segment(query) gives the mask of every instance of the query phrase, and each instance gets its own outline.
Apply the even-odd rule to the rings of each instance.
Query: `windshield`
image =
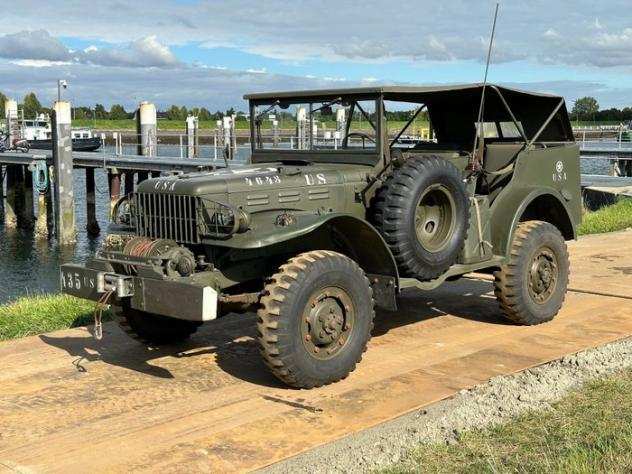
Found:
[[[295,100],[276,100],[256,105],[251,109],[254,135],[254,151],[264,151],[268,150],[348,154],[355,153],[376,154],[378,147],[378,125],[376,121],[377,99],[361,100],[357,99],[341,98],[326,100],[311,100],[303,98]]]

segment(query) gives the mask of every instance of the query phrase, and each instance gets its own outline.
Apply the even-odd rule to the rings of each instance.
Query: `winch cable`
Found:
[[[114,293],[114,290],[109,290],[104,293],[96,303],[93,315],[94,319],[94,338],[99,341],[103,339],[102,316],[103,310],[106,309],[108,301]]]

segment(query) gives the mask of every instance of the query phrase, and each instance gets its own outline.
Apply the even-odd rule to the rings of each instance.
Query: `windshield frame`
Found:
[[[375,166],[383,160],[384,152],[384,141],[383,137],[384,123],[384,107],[382,94],[376,93],[356,94],[329,96],[317,95],[305,97],[305,96],[259,99],[249,99],[250,121],[251,163],[260,163],[282,161],[302,161],[320,163],[358,164],[371,166]],[[347,141],[343,136],[341,149],[311,149],[305,150],[277,148],[258,148],[257,120],[261,114],[256,112],[258,107],[269,107],[276,103],[280,103],[292,105],[309,105],[308,120],[308,137],[311,145],[313,138],[311,117],[316,104],[321,105],[338,100],[344,103],[349,103],[349,111],[357,110],[366,117],[367,112],[358,107],[358,102],[373,101],[375,105],[375,123],[371,124],[375,131],[375,148],[365,149],[343,148],[347,145]],[[345,125],[345,138],[350,131],[350,127],[353,120],[353,113],[349,113],[346,118]]]

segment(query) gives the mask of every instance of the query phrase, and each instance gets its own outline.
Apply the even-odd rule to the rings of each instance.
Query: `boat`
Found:
[[[32,149],[52,150],[52,132],[50,120],[46,115],[40,114],[33,120],[22,120],[22,137],[26,139]],[[97,151],[102,145],[102,141],[100,137],[94,135],[92,130],[88,128],[71,128],[72,147],[73,151]]]

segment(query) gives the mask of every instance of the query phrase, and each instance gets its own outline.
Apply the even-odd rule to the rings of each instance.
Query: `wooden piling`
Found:
[[[0,166],[0,212],[2,212],[3,214],[4,208],[4,190],[5,172],[5,168],[1,163]]]
[[[46,193],[42,193],[40,192],[38,196],[38,209],[37,218],[35,226],[35,232],[36,236],[42,238],[46,238],[49,234],[49,229],[47,219],[47,197]]]
[[[5,222],[4,224],[6,229],[16,229],[18,222],[18,215],[17,206],[18,202],[16,192],[18,186],[20,169],[19,165],[6,165],[6,194],[5,217]]]
[[[73,244],[76,240],[74,191],[73,186],[73,171],[71,129],[71,106],[69,102],[63,101],[58,101],[54,103],[52,118],[53,158],[55,170],[54,192],[55,202],[55,227],[58,243],[62,246]]]
[[[134,185],[135,173],[132,171],[127,171],[123,173],[124,195],[126,196],[134,192]]]
[[[100,229],[96,215],[96,205],[95,182],[95,172],[94,168],[86,168],[85,171],[86,199],[86,228],[88,235],[95,236],[100,233]]]
[[[27,166],[22,166],[23,179],[21,183],[22,187],[20,195],[21,199],[21,212],[19,226],[25,229],[33,229],[35,222],[34,205],[34,201],[33,178],[32,173]]]
[[[110,199],[110,219],[114,218],[113,217],[113,211],[115,206],[117,202],[120,198],[121,182],[120,174],[116,168],[112,168],[108,173],[108,180]]]

